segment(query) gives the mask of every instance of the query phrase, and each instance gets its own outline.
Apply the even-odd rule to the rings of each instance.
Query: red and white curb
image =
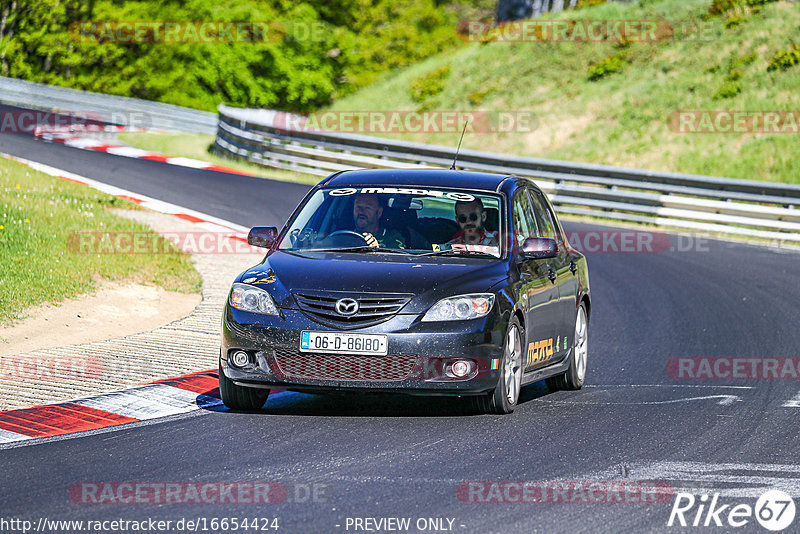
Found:
[[[246,242],[246,237],[249,231],[246,227],[203,213],[126,190],[44,164],[6,154],[0,153],[2,157],[28,166],[43,173],[75,183],[85,185],[114,196],[127,200],[154,211],[173,215],[183,220],[194,224],[199,229],[209,232],[221,233],[233,239]]]
[[[249,176],[256,176],[253,173],[190,158],[180,157],[174,157],[129,146],[114,144],[109,144],[104,141],[71,134],[65,134],[42,132],[36,137],[44,141],[63,144],[70,147],[101,152],[126,157],[156,161],[178,166]]]
[[[219,395],[217,371],[204,371],[148,384],[124,390],[111,392],[60,403],[0,412],[0,444],[10,443],[100,429],[187,413],[197,410],[210,408],[223,405]]]
[[[22,409],[0,412],[0,445],[39,438],[56,436],[104,428],[180,414],[221,405],[218,390],[218,375],[216,369],[159,381],[130,389],[112,392],[65,402]],[[206,231],[225,233],[227,237],[246,240],[247,228],[219,218],[135,193],[47,165],[1,153],[2,157],[28,166],[46,174],[90,187],[133,202],[152,210],[172,215],[189,222]]]

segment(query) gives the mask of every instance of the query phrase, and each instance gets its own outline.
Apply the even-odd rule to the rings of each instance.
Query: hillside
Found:
[[[475,42],[382,77],[378,82],[336,102],[331,110],[412,110],[421,111],[461,110],[530,111],[535,118],[533,131],[467,134],[463,147],[540,157],[763,180],[800,182],[800,51],[796,46],[800,28],[800,3],[743,0],[642,0],[639,4],[609,3],[543,18],[547,20],[581,19],[659,21],[659,37],[653,42],[614,43],[606,42]],[[682,133],[676,130],[676,113],[682,110],[717,111],[794,111],[780,116],[778,127],[787,134],[750,133],[747,121],[732,133],[722,133],[730,116],[703,114],[688,122],[688,129],[711,126],[715,133]],[[459,133],[402,133],[393,137],[456,146]],[[680,28],[679,35],[662,34],[667,21]]]
[[[141,0],[132,3],[113,0],[16,0],[0,4],[0,75],[73,88],[158,101],[212,111],[221,103],[297,111],[316,109],[373,81],[382,72],[411,64],[459,44],[454,28],[460,17],[476,17],[491,13],[492,0]]]

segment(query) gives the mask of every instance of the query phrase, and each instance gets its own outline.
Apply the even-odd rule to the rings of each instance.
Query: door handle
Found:
[[[548,276],[549,280],[553,283],[555,283],[557,277],[555,272],[551,269],[552,270],[549,270]]]
[[[570,263],[570,267],[569,268],[572,273],[575,274],[578,268],[574,261]]]

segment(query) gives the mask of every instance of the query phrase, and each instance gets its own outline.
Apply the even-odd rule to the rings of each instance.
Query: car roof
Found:
[[[501,183],[510,177],[509,175],[457,170],[433,169],[367,169],[363,170],[344,171],[330,177],[322,185],[330,186],[390,185],[405,186],[419,186],[479,190],[490,192],[496,192]]]

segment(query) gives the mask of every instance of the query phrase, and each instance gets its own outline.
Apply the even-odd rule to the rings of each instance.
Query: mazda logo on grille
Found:
[[[335,309],[338,314],[349,317],[354,315],[358,312],[359,308],[359,304],[355,299],[349,298],[344,298],[337,301],[335,305]]]

